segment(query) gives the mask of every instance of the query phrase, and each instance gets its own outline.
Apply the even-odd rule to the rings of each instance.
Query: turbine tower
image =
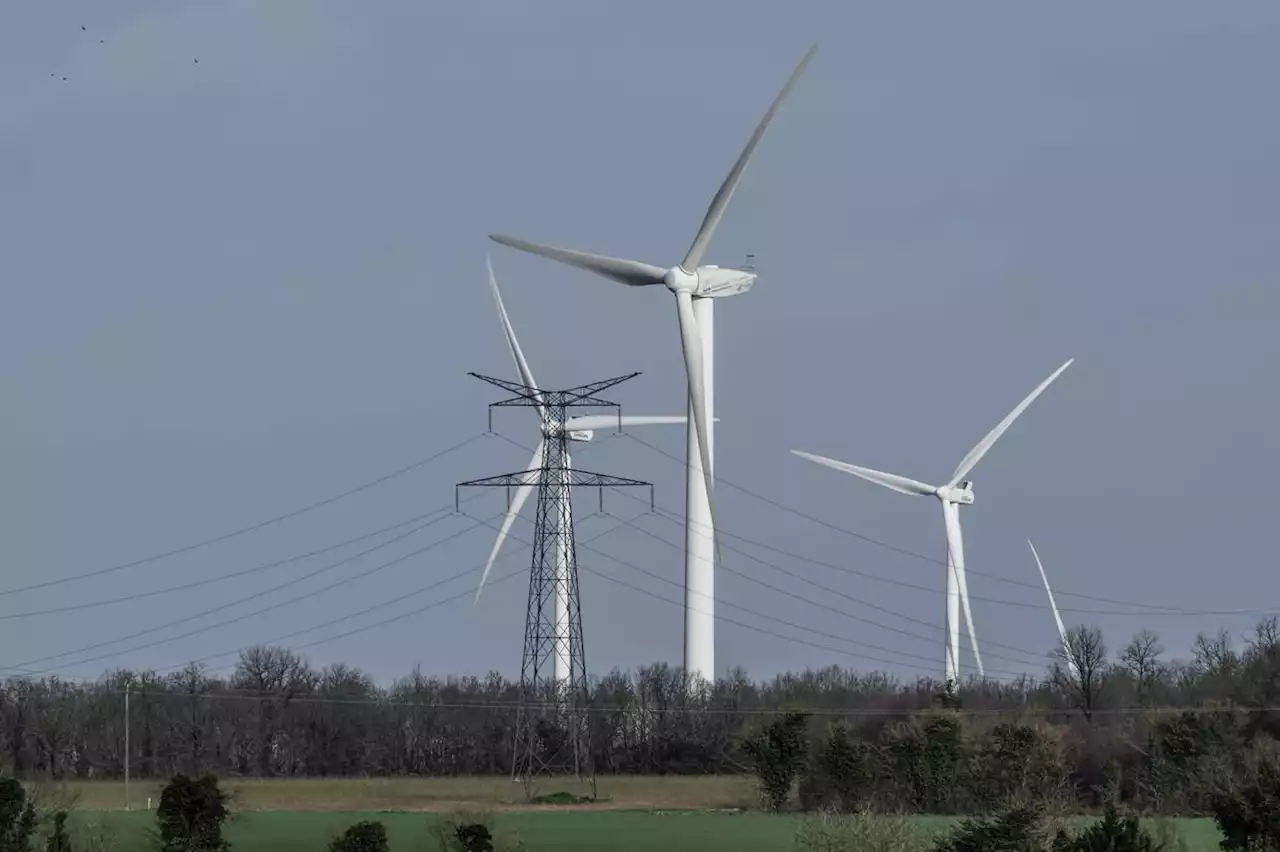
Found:
[[[814,462],[849,473],[904,494],[937,497],[942,507],[947,546],[946,603],[946,640],[944,654],[944,681],[950,689],[959,684],[959,612],[962,606],[975,662],[980,676],[984,674],[972,618],[967,587],[959,507],[972,505],[974,501],[972,483],[965,478],[1000,437],[1031,404],[1075,360],[1070,358],[1026,397],[960,461],[951,478],[944,486],[933,486],[908,478],[862,467],[796,450],[790,452]]]
[[[569,424],[620,422],[619,406],[596,395],[636,376],[639,372],[560,391],[547,391],[531,385],[470,373],[474,377],[506,390],[515,396],[490,405],[490,417],[494,407],[531,406],[543,414],[543,436],[530,468],[518,472],[460,483],[457,487],[517,488],[517,496],[537,485],[538,495],[522,660],[512,778],[530,788],[537,775],[570,773],[581,779],[592,774],[588,733],[588,686],[585,663],[573,522],[569,508],[572,488],[598,487],[603,503],[603,487],[649,487],[652,506],[652,484],[568,467]],[[569,408],[615,408],[615,416],[568,418]],[[560,679],[555,670],[563,658],[568,675]],[[515,514],[509,511],[499,543]]]
[[[713,491],[714,345],[714,300],[750,291],[757,277],[753,272],[702,264],[703,257],[739,183],[750,158],[774,116],[817,50],[816,44],[804,56],[755,129],[739,157],[712,200],[694,240],[680,263],[671,268],[535,243],[499,234],[489,235],[495,242],[586,270],[624,285],[635,287],[663,285],[675,295],[689,394],[688,416],[693,428],[688,430],[687,447],[686,516],[685,674],[709,681],[714,679],[714,564],[719,549]]]
[[[590,442],[595,430],[614,425],[620,427],[657,424],[682,424],[688,422],[685,416],[654,416],[632,415],[616,417],[605,415],[588,415],[558,422],[553,418],[539,391],[535,403],[541,426],[540,439],[528,469],[528,479],[517,487],[490,553],[475,598],[477,603],[491,569],[512,526],[537,482],[538,474],[542,467],[548,437],[561,435],[570,442]],[[559,530],[556,554],[555,606],[557,633],[567,635],[569,631],[569,603],[566,591],[569,585],[570,543],[573,528],[571,494],[566,492],[563,501],[558,503],[559,514],[555,520]],[[491,261],[486,257],[488,278],[506,340],[522,383],[534,389],[538,388],[518,341],[503,302]],[[555,657],[554,676],[557,683],[567,683],[572,671],[567,647],[561,647]],[[566,477],[573,468],[567,444],[561,456]]]
[[[1069,641],[1066,629],[1058,609],[1044,568],[1034,544],[1028,538],[1028,543],[1042,578],[1059,634],[1062,646],[1063,654],[1070,676],[1079,683],[1080,678],[1079,667]]]

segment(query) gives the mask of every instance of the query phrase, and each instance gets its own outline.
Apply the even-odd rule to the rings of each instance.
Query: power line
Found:
[[[828,562],[764,543],[748,537],[721,529],[719,533],[725,537],[737,540],[797,560],[876,582],[937,594],[938,590],[929,586],[885,577],[851,567]],[[1137,617],[1157,616],[1166,617],[1267,614],[1275,610],[1188,610],[1173,612],[1140,610],[1132,611],[1070,607],[1060,607],[1059,612]],[[1000,605],[1039,610],[1044,608],[1043,604],[995,598],[970,594],[971,600]],[[655,514],[664,519],[683,525],[685,521],[679,513],[655,503]],[[766,565],[786,571],[741,549],[726,546],[726,548]],[[901,617],[926,624],[908,616],[896,613]],[[636,499],[631,495],[623,494],[627,498]]]
[[[20,670],[29,666],[94,650],[201,618],[259,598],[358,559],[367,554],[415,534],[436,523],[457,515],[451,514],[427,522],[387,541],[352,556],[266,590],[252,594],[201,612],[115,639],[86,646],[78,649],[25,662],[6,668]],[[86,663],[121,655],[173,641],[240,621],[323,593],[337,587],[385,569],[443,544],[477,527],[475,524],[431,544],[352,576],[304,594],[233,619],[223,621],[180,635],[138,645],[124,650],[100,655],[62,665],[61,669],[80,666]]]
[[[410,472],[458,450],[483,437],[487,433],[478,433],[463,441],[370,481],[292,511],[210,538],[170,550],[127,562],[78,574],[1,591],[0,598],[103,575],[178,555],[253,532],[282,521],[288,520],[381,484]]]
[[[827,593],[836,595],[854,603],[941,633],[943,629],[933,623],[916,618],[825,585],[726,543],[723,547],[769,568]],[[878,622],[818,603],[767,583],[719,563],[718,569],[813,605],[829,610],[847,618],[854,619],[909,637],[931,642],[937,639]],[[883,579],[873,575],[787,553],[744,537],[720,530],[725,537],[734,538],[807,561],[873,579]],[[629,523],[634,529],[674,549],[683,550],[682,546],[668,540],[634,523]],[[662,519],[683,525],[684,519],[670,510],[655,504],[654,509]],[[1034,656],[1022,648],[987,639],[983,644],[1012,651],[1027,657]],[[1043,660],[1030,661],[997,654],[992,657],[1021,665],[1043,665]],[[934,589],[907,583],[910,587],[936,593]],[[623,497],[639,501],[635,496],[622,492]],[[963,663],[964,667],[977,668],[971,664]]]
[[[725,546],[730,550],[790,577],[827,593],[837,595],[855,603],[922,626],[939,633],[944,631],[936,625],[890,609],[817,582],[795,572],[761,559],[738,548]],[[778,593],[856,621],[913,638],[936,643],[937,638],[926,636],[898,627],[881,623],[805,597],[786,589],[776,586],[724,565],[718,565],[720,569]],[[631,527],[641,533],[675,549],[681,549],[679,545],[633,523]],[[1014,651],[1028,657],[1033,655],[1023,649],[985,639],[983,644]],[[1043,660],[1030,661],[991,653],[991,657],[1022,665],[1042,664]],[[663,510],[658,507],[659,518],[676,522],[673,518],[666,517]],[[975,667],[966,662],[964,666]]]
[[[942,567],[946,566],[945,561],[906,549],[824,520],[716,475],[716,482],[727,485],[753,498],[829,529],[893,552]],[[1214,615],[1261,615],[1275,613],[1275,609],[1199,610],[1122,600],[1075,592],[1055,590],[1058,595],[1073,597],[1120,606],[1138,607],[1142,610],[1133,615],[1184,615],[1191,616]],[[1039,586],[1031,582],[1018,580],[987,572],[966,568],[966,573],[983,576],[996,581],[1038,590]],[[628,432],[623,432],[624,436],[684,467],[689,467],[686,461]],[[1112,611],[1097,611],[1098,614],[1129,615]],[[1063,611],[1090,612],[1086,610],[1064,608]],[[516,443],[505,436],[499,436],[511,442]]]
[[[386,607],[426,592],[484,568],[482,563],[463,570],[443,579],[355,612],[300,630],[257,643],[257,645],[272,645],[298,635],[316,631]],[[422,608],[337,635],[327,637],[293,648],[295,651],[364,631],[381,627],[440,604],[449,602],[475,593],[467,591]],[[238,654],[250,646],[241,646],[231,650],[164,667],[155,671],[162,672],[182,668],[188,665]],[[620,522],[584,540],[584,543],[596,540],[616,531],[624,522]],[[513,578],[528,569],[521,567],[490,582],[491,585]],[[516,552],[510,550],[495,561],[507,559]],[[479,521],[483,525],[493,528],[487,521]],[[582,520],[595,516],[589,515]]]
[[[830,594],[836,595],[854,603],[921,626],[940,633],[945,632],[933,623],[919,619],[874,603],[823,584],[743,550],[726,544],[725,548],[785,575]],[[833,612],[847,618],[852,619],[909,637],[930,642],[938,641],[933,637],[927,637],[902,628],[884,624],[862,616],[856,616],[846,611],[816,602],[788,590],[785,590],[720,563],[717,568],[761,586],[804,602]],[[643,534],[679,551],[682,547],[633,522],[628,522],[630,526]],[[1044,666],[1044,659],[1029,660],[1000,654],[991,654],[994,658],[1021,665]],[[1026,657],[1034,656],[1022,648],[990,640],[986,640],[985,644],[1014,652]],[[659,517],[674,523],[684,523],[673,512],[655,504],[654,508]],[[976,669],[976,665],[969,663],[959,663],[962,667]],[[724,533],[727,537],[750,541],[744,537]],[[901,653],[925,659],[931,659],[908,653],[890,650],[889,653]],[[624,492],[622,496],[635,500],[640,499]],[[732,607],[737,606],[718,598],[715,599]],[[638,571],[644,570],[628,563],[623,563]],[[681,585],[660,577],[665,582]]]
[[[377,610],[433,589],[473,573],[478,569],[473,566],[416,590],[358,611],[305,629],[295,631],[255,644],[269,646],[290,638],[330,626]],[[291,647],[290,650],[296,651],[388,625],[406,618],[474,594],[469,589],[455,595],[435,601],[411,611],[367,625]],[[251,646],[243,646],[236,649],[193,659],[183,663],[164,667],[154,670],[159,673],[183,668],[190,665],[239,654]],[[518,568],[491,581],[489,585],[496,585],[517,576],[527,569]]]
[[[361,610],[341,616],[319,624],[278,637],[249,645],[242,645],[227,651],[152,670],[158,673],[180,669],[193,663],[199,663],[214,659],[235,655],[254,645],[270,645],[294,636],[315,631],[395,604],[411,597],[424,593],[482,568],[483,564],[469,568],[443,579],[384,601]],[[323,638],[294,648],[296,650],[329,641],[366,630],[373,629],[399,620],[407,615],[419,613],[442,603],[450,602],[471,593],[467,592],[432,604],[401,616],[397,616],[342,634]],[[75,667],[94,660],[87,660],[70,663],[50,669],[21,669],[15,666],[1,668],[20,671],[25,674],[36,675],[53,675],[68,668]],[[182,638],[193,634],[184,634],[184,635],[151,643],[111,654],[103,655],[105,657],[116,656]],[[485,521],[479,521],[463,530],[424,549],[428,549],[472,530],[481,525],[486,525],[492,528],[492,524]],[[584,540],[590,542],[616,531],[621,524],[619,523]],[[229,620],[215,624],[196,632],[212,629],[247,618],[266,610]],[[416,551],[405,556],[364,573],[367,574],[372,573],[415,555],[422,551]],[[525,569],[521,568],[510,574],[503,575],[498,582],[515,576]],[[515,551],[509,551],[499,557],[499,561],[514,555]],[[357,579],[365,575],[358,575],[333,585],[339,585],[352,579]],[[333,587],[330,586],[310,594],[317,594]],[[298,599],[277,604],[282,607]],[[102,647],[110,643],[100,643],[98,647]],[[585,518],[593,517],[597,515],[589,515]],[[276,607],[268,607],[267,610],[272,609]]]
[[[702,705],[666,708],[668,714],[773,716],[796,712],[819,717],[898,717],[933,712],[935,708],[912,708],[824,707],[808,709]],[[288,697],[288,704],[299,704],[465,710],[514,712],[519,706],[515,701],[409,701],[378,697],[358,698],[301,695]],[[1164,707],[1093,708],[1089,712],[1092,717],[1111,717],[1190,715],[1280,713],[1280,706],[1233,707],[1199,706],[1172,706]],[[1013,708],[958,708],[941,711],[949,715],[972,717],[1013,717],[1084,716],[1084,711],[1078,708],[1056,708],[1020,706]],[[218,701],[261,701],[282,697],[277,693],[238,691],[197,693],[194,698]],[[594,713],[653,713],[651,709],[638,705],[592,703],[588,709]],[[131,694],[137,697],[191,701],[192,694],[132,689]],[[123,690],[102,690],[123,694]]]
[[[797,644],[842,655],[850,658],[870,661],[892,666],[903,666],[904,662],[885,659],[865,654],[856,653],[831,646],[813,642],[784,634],[754,625],[728,618],[719,613],[713,615],[715,620]],[[684,609],[686,604],[663,596],[595,569],[587,568],[591,573],[622,586]],[[1000,678],[990,678],[996,680]]]
[[[113,598],[93,601],[53,608],[0,615],[0,620],[9,620],[56,614],[127,602],[184,591],[254,574],[330,552],[352,544],[390,532],[443,513],[451,513],[455,507],[452,503],[430,512],[419,515],[396,524],[312,551],[225,574],[186,583]]]
[[[934,663],[935,658],[852,639],[823,631],[771,615],[719,598],[714,598],[717,604],[741,611],[757,617],[829,639],[882,652]],[[602,555],[632,570],[663,582],[683,588],[683,584],[642,568],[596,548],[584,548]],[[768,589],[829,610],[848,618],[857,618],[849,613],[826,606],[738,572],[731,572],[757,583]],[[927,637],[900,630],[895,631],[910,637],[932,641]],[[987,669],[1019,678],[1023,673]],[[976,665],[965,663],[965,667],[976,669]],[[875,626],[896,630],[870,621]],[[1020,664],[1027,664],[1021,660],[1011,660]]]
[[[903,661],[893,661],[861,654],[793,637],[763,628],[723,617],[717,613],[712,616],[717,620],[801,644],[859,659],[864,659],[896,666],[904,665]],[[682,608],[687,608],[684,602],[679,602],[618,579],[595,569],[586,569],[597,575],[631,589]],[[599,554],[631,569],[665,581],[662,577],[583,542],[581,548]],[[779,621],[795,628],[816,633],[822,632],[788,622],[729,602],[716,599],[720,603],[739,609],[769,620]],[[872,645],[841,637],[833,637],[829,634],[820,634],[855,645],[860,645],[891,653],[933,661],[921,656]],[[508,537],[522,544],[532,545],[508,533]],[[489,521],[480,521],[485,525],[497,530]],[[1020,673],[1015,677],[1024,677]]]
[[[793,559],[872,581],[925,592],[937,595],[938,589],[929,586],[885,577],[850,567],[828,562],[773,546],[739,534],[721,530],[722,535]],[[1180,613],[1136,611],[1103,610],[1062,607],[1060,612],[1085,613],[1127,616],[1145,616],[1149,615],[1168,616],[1225,614],[1206,611]],[[986,603],[1030,609],[1042,610],[1045,605],[1021,601],[1015,601],[970,594],[969,599]],[[654,509],[659,517],[680,524],[685,523],[680,515],[672,510],[658,505]],[[739,548],[726,547],[742,555],[781,571],[786,571]],[[895,612],[900,617],[933,627],[933,625]],[[1226,614],[1241,614],[1235,612]],[[1009,648],[1013,646],[999,646]]]

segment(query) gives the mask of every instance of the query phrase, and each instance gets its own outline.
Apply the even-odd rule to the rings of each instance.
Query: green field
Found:
[[[611,800],[596,806],[531,807],[523,803],[523,790],[501,779],[417,779],[230,781],[224,785],[233,793],[236,814],[226,833],[236,852],[267,852],[271,850],[324,850],[330,838],[350,824],[365,819],[380,820],[387,828],[393,852],[414,852],[437,849],[430,827],[440,814],[463,808],[494,810],[498,832],[518,835],[530,852],[609,849],[624,852],[699,852],[714,847],[744,852],[793,850],[797,817],[714,811],[756,803],[750,779],[726,777],[601,778],[599,794]],[[74,830],[86,842],[76,848],[111,849],[121,852],[144,849],[146,833],[154,824],[154,814],[145,809],[146,797],[158,798],[159,784],[132,784],[133,811],[123,811],[124,790],[119,783],[86,783],[64,787],[59,796],[76,798]],[[1216,851],[1219,835],[1210,820],[1180,820],[1177,826],[1189,852]],[[955,821],[949,818],[920,817],[921,831],[935,833]]]

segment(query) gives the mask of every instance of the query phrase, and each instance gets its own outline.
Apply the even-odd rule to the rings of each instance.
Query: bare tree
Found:
[[[1122,653],[1121,660],[1136,682],[1139,702],[1145,704],[1150,701],[1154,687],[1159,679],[1161,668],[1160,658],[1165,649],[1160,643],[1157,635],[1149,629],[1143,629],[1133,637]]]
[[[1225,629],[1220,629],[1213,638],[1203,633],[1198,634],[1193,645],[1193,665],[1203,674],[1211,676],[1229,676],[1233,674],[1239,662],[1239,658],[1232,646],[1230,635]]]
[[[1198,634],[1193,644],[1191,670],[1194,675],[1196,700],[1231,698],[1241,663],[1241,656],[1234,650],[1231,635],[1223,628],[1211,637],[1204,633]]]
[[[1267,616],[1255,626],[1253,636],[1246,638],[1246,647],[1240,659],[1240,670],[1237,678],[1238,684],[1235,697],[1243,702],[1260,706],[1275,706],[1280,700],[1280,620],[1275,616]]]
[[[195,777],[202,773],[202,758],[206,747],[205,738],[205,731],[207,727],[207,713],[204,708],[204,698],[211,686],[202,666],[192,663],[169,677],[170,687],[175,693],[185,696],[185,730],[180,736],[186,743],[185,751],[188,755],[188,773]]]
[[[263,777],[275,774],[275,764],[280,761],[282,741],[286,735],[280,723],[293,698],[312,692],[316,684],[317,675],[303,658],[286,648],[255,646],[242,651],[233,682],[234,687],[252,694],[258,699],[256,740],[257,770]]]
[[[1079,625],[1068,630],[1066,646],[1058,651],[1058,661],[1053,665],[1052,678],[1055,685],[1071,698],[1072,702],[1084,713],[1086,719],[1091,720],[1104,688],[1108,665],[1107,660],[1107,649],[1101,632],[1098,628]]]

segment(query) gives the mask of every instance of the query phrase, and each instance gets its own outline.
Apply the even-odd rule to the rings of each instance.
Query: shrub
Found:
[[[433,834],[440,852],[524,852],[524,845],[518,836],[495,833],[492,826],[492,815],[483,811],[461,811],[433,823]]]
[[[1035,807],[1023,806],[1012,808],[994,816],[964,819],[953,831],[935,841],[934,852],[1049,852],[1068,852],[1064,846],[1067,838],[1059,832],[1056,838],[1050,836],[1042,813]]]
[[[47,852],[72,852],[70,840],[65,828],[67,813],[63,811],[59,811],[54,814],[53,821],[53,830],[47,838],[45,846]]]
[[[385,828],[382,823],[375,821],[362,821],[348,827],[343,834],[333,839],[329,846],[330,852],[388,852],[389,847]]]
[[[965,813],[971,810],[973,749],[959,715],[948,712],[937,712],[886,726],[880,737],[881,764],[884,776],[877,788],[877,794],[918,813]]]
[[[1210,795],[1210,804],[1215,821],[1224,838],[1220,847],[1227,852],[1265,850],[1280,850],[1280,763],[1273,755],[1265,753],[1254,757],[1237,770]]]
[[[897,815],[878,815],[865,808],[850,814],[834,814],[827,812],[804,817],[798,825],[795,838],[796,849],[806,852],[914,852],[921,848],[921,837],[908,818]]]
[[[579,795],[566,791],[558,791],[552,793],[533,796],[528,802],[537,805],[567,805],[590,804],[597,801],[593,796],[585,795]]]
[[[0,781],[0,852],[28,852],[37,821],[34,805],[28,800],[25,789],[19,781],[10,777],[2,777]]]
[[[808,719],[808,714],[792,712],[774,720],[766,727],[750,736],[743,744],[745,752],[752,758],[755,773],[759,780],[766,803],[771,809],[777,811],[785,807],[796,778],[804,764],[808,748],[805,735]]]
[[[854,737],[847,723],[840,721],[829,726],[825,740],[812,756],[800,785],[801,806],[807,811],[824,807],[835,808],[844,813],[855,813],[868,804],[875,787],[876,768],[872,752],[867,743]]]
[[[180,774],[174,776],[162,792],[156,814],[159,845],[163,852],[221,852],[230,848],[222,836],[222,825],[229,815],[226,796],[219,787],[216,777],[210,774],[196,780]]]
[[[1113,803],[1108,803],[1103,818],[1093,823],[1077,836],[1069,840],[1062,836],[1055,849],[1059,852],[1160,852],[1164,847],[1142,827],[1136,815],[1128,814],[1122,817]]]
[[[1003,723],[993,726],[983,737],[976,753],[975,797],[978,805],[994,809],[1022,804],[1041,805],[1062,797],[1069,784],[1067,769],[1061,758],[1058,739],[1049,729],[1015,723]],[[1070,793],[1071,805],[1075,805],[1075,796]]]

